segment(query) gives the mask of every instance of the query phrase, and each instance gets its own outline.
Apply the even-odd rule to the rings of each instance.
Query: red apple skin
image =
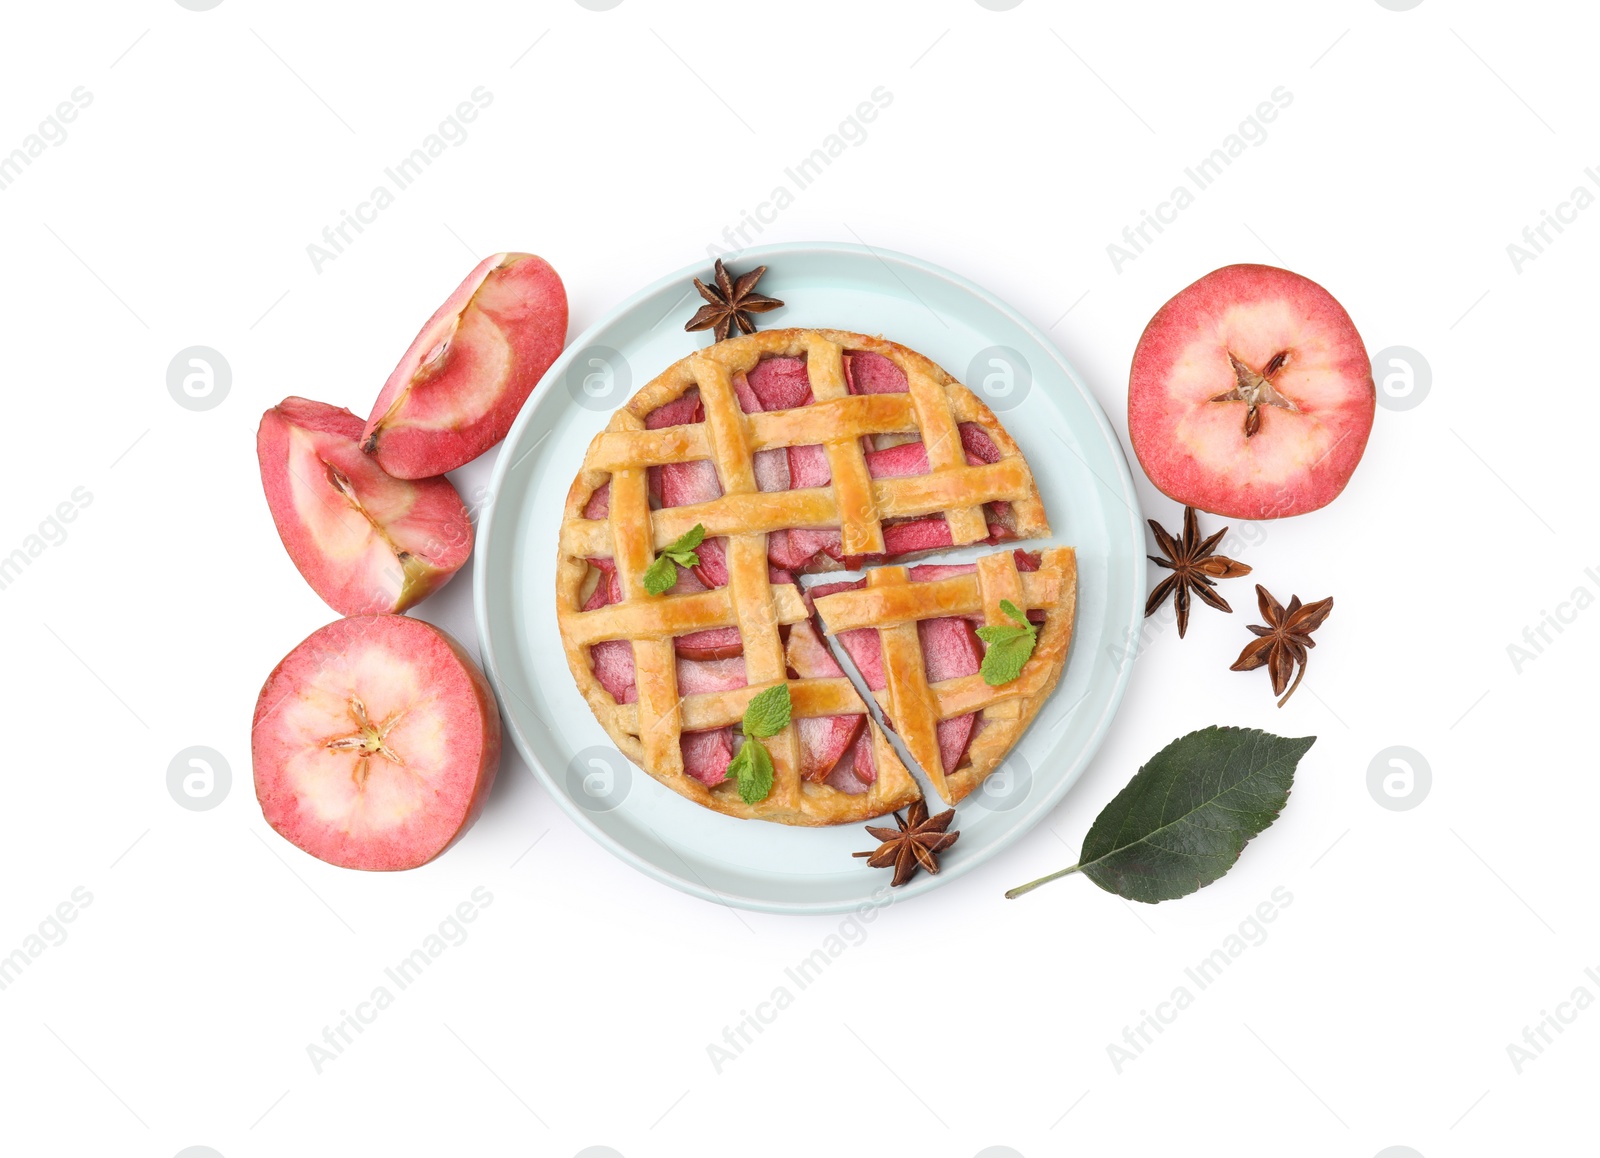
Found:
[[[407,480],[441,475],[474,459],[504,438],[525,401],[563,348],[568,324],[568,303],[561,278],[544,259],[524,253],[500,253],[481,261],[426,323],[384,385],[362,433],[362,446],[388,474]]]
[[[341,615],[404,611],[447,583],[468,559],[475,535],[465,506],[452,484],[444,477],[405,481],[391,477],[358,448],[363,422],[348,410],[293,396],[264,413],[257,433],[257,451],[264,491],[276,528],[293,562],[314,591]]]
[[[336,866],[375,871],[404,870],[428,863],[456,841],[477,818],[492,787],[501,757],[501,731],[496,701],[484,675],[460,644],[434,625],[398,614],[343,618],[314,632],[277,665],[262,688],[254,713],[251,748],[256,794],[266,820],[279,834],[304,851]],[[354,695],[374,725],[395,720],[383,739],[404,765],[373,755],[366,773],[359,772],[360,752],[329,750],[328,743],[360,731],[348,702]]]
[[[1135,453],[1154,485],[1177,502],[1226,517],[1256,520],[1291,516],[1322,508],[1341,493],[1364,452],[1375,414],[1375,393],[1367,351],[1349,315],[1321,285],[1290,271],[1262,265],[1233,265],[1209,273],[1167,302],[1146,327],[1134,354],[1129,385],[1129,434]],[[1247,438],[1244,401],[1211,402],[1237,384],[1229,353],[1259,374],[1281,352],[1288,356],[1271,384],[1299,410],[1260,405],[1261,428]]]

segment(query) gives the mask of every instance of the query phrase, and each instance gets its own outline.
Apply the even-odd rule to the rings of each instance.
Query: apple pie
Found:
[[[918,786],[824,639],[818,613],[873,692],[886,719],[947,801],[959,800],[1000,764],[1060,677],[1072,629],[1075,571],[1071,549],[997,553],[964,567],[902,567],[900,563],[952,547],[1004,543],[1047,535],[1050,528],[1031,472],[1019,448],[982,401],[930,360],[903,346],[850,331],[787,329],[722,340],[675,363],[634,395],[591,442],[564,508],[557,573],[557,618],[568,665],[589,706],[621,750],[663,785],[719,813],[805,826],[870,820],[921,798]],[[1001,599],[1026,612],[1038,642],[1016,679],[993,688],[978,673],[984,652],[975,627],[1004,623]],[[765,741],[742,738],[739,725],[754,697],[782,683],[788,687],[792,721]],[[774,773],[765,797],[750,802],[728,773],[741,743],[765,743]],[[867,571],[858,583],[802,588],[800,576],[838,570]]]

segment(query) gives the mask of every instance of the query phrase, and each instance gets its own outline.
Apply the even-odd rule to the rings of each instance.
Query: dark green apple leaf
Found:
[[[1080,871],[1103,889],[1132,900],[1152,903],[1183,897],[1219,879],[1234,865],[1245,845],[1276,819],[1288,798],[1297,764],[1317,737],[1283,738],[1255,729],[1213,726],[1175,740],[1146,763],[1099,815],[1085,839],[1078,864],[1006,893],[1009,899],[1065,875]]]

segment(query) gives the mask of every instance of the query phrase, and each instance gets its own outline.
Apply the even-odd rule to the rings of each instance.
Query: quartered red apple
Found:
[[[362,433],[362,447],[392,476],[409,479],[437,476],[471,461],[503,439],[536,384],[561,352],[569,320],[564,286],[554,269],[540,257],[521,253],[500,253],[482,261],[427,322],[383,387]]]
[[[473,529],[461,498],[447,478],[437,477],[409,481],[391,477],[359,449],[363,422],[348,410],[292,396],[264,414],[257,433],[257,448],[263,486],[276,528],[291,558],[313,590],[342,615],[404,611],[447,582],[467,560],[473,544]]]
[[[371,870],[399,870],[425,865],[453,842],[478,816],[495,778],[502,746],[495,700],[481,671],[455,640],[430,624],[400,615],[374,615],[342,619],[319,629],[293,650],[273,671],[258,697],[251,734],[255,789],[266,820],[278,833],[304,851],[336,866]]]
[[[1337,498],[1360,460],[1373,423],[1376,396],[1367,351],[1349,315],[1322,286],[1290,271],[1261,265],[1231,265],[1208,274],[1165,303],[1147,326],[1134,353],[1129,388],[1129,434],[1137,457],[1154,485],[1177,502],[1227,517],[1253,519],[1284,517],[1315,510]]]

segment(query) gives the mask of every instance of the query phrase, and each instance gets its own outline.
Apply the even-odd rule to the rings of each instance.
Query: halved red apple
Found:
[[[1231,265],[1208,274],[1165,303],[1147,326],[1134,353],[1129,386],[1129,435],[1137,457],[1153,483],[1175,501],[1230,518],[1261,519],[1291,516],[1317,509],[1337,498],[1360,460],[1372,426],[1376,398],[1368,354],[1349,315],[1325,289],[1301,275],[1266,265]]]
[[[499,253],[481,261],[424,326],[382,388],[363,431],[362,446],[392,476],[411,479],[439,475],[469,462],[504,438],[521,407],[564,346],[569,308],[562,280],[545,260],[527,253]]]
[[[362,421],[348,410],[292,396],[265,412],[258,429],[257,450],[264,491],[276,528],[293,562],[316,593],[344,616],[404,611],[447,582],[466,561],[473,545],[473,529],[461,497],[447,479],[440,477],[409,481],[391,477],[359,449]]]
[[[500,722],[494,697],[481,671],[455,639],[428,623],[396,614],[345,618],[319,629],[289,653],[267,679],[258,699],[251,731],[255,790],[266,820],[278,833],[304,851],[333,865],[369,870],[409,869],[429,862],[459,837],[479,814],[496,776],[501,752]]]

